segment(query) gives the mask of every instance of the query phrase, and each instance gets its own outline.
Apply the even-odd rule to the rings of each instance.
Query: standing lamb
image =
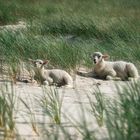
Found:
[[[73,86],[73,82],[72,78],[66,71],[58,69],[45,69],[44,66],[48,63],[47,59],[46,61],[39,60],[41,59],[33,60],[30,59],[31,63],[32,62],[34,66],[35,77],[34,75],[35,79],[36,79],[42,83],[40,84],[51,85],[56,84],[56,86],[61,86],[65,85],[67,87],[71,87]]]
[[[92,56],[93,61],[95,65],[93,71],[88,73],[76,72],[80,75],[88,77],[96,77],[101,79],[112,80],[125,80],[138,79],[139,76],[137,68],[133,64],[129,62],[119,61],[112,62],[108,61],[104,61],[110,57],[108,55],[104,55],[100,52],[95,52]]]

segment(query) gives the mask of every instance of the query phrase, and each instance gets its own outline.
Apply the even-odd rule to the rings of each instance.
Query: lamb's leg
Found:
[[[138,71],[136,67],[135,68],[134,64],[130,63],[129,62],[126,66],[127,71],[129,76],[128,80],[132,81],[130,80],[134,79],[138,79],[139,77]]]
[[[66,85],[64,86],[66,87],[71,88],[75,87],[73,85],[73,80],[71,76],[69,75],[66,76],[66,74],[64,80]]]
[[[48,85],[49,87],[49,83],[46,79],[43,83],[43,85]]]
[[[113,77],[109,75],[107,75],[106,78],[106,80],[111,80],[120,81],[122,79],[119,77]]]
[[[115,76],[117,75],[115,71],[114,70],[110,70],[112,71],[109,71],[109,73],[106,77],[106,80],[114,80],[117,81],[122,79],[120,78]]]
[[[67,88],[73,88],[73,85],[69,84],[68,84],[63,87]]]
[[[53,79],[50,77],[49,77],[42,83],[45,85],[49,85],[49,86],[53,84]]]

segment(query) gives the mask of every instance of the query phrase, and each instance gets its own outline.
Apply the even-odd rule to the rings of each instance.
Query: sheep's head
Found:
[[[39,59],[34,60],[30,59],[29,60],[33,65],[35,67],[39,69],[42,69],[44,66],[45,65],[50,61],[46,60],[44,61]]]
[[[104,60],[107,60],[109,57],[109,55],[104,55],[100,52],[94,52],[93,56],[92,54],[92,59],[94,63],[94,64],[98,64]]]

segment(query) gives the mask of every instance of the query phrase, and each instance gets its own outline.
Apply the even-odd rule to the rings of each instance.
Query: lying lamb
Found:
[[[95,52],[92,56],[93,61],[95,65],[95,66],[92,72],[87,73],[77,72],[79,74],[83,76],[90,77],[94,77],[102,79],[111,80],[126,80],[137,79],[139,76],[137,68],[134,65],[134,64],[128,62],[120,61],[111,62],[109,61],[104,61],[110,57],[108,55],[104,55],[100,52]]]
[[[46,61],[38,60],[40,59],[35,60],[31,60],[31,59],[29,60],[33,63],[34,67],[35,75],[35,79],[36,79],[42,83],[40,84],[51,85],[56,84],[56,86],[61,86],[65,85],[67,87],[71,87],[73,86],[73,82],[72,78],[66,71],[58,69],[45,69],[44,66],[48,63],[47,59]]]

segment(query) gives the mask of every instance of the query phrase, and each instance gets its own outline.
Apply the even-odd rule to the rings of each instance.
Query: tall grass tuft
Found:
[[[88,96],[89,103],[90,105],[90,109],[89,110],[93,115],[96,119],[97,122],[100,127],[104,125],[104,119],[105,107],[105,103],[104,98],[98,87],[97,86],[97,91],[96,89],[94,93],[92,93],[92,96],[95,96],[96,101],[91,101],[94,99],[89,97],[91,96]]]
[[[107,103],[107,107],[105,112],[106,114],[106,123],[110,139],[129,140],[140,139],[139,130],[140,132],[140,125],[139,121],[140,117],[140,95],[139,93],[140,89],[139,82],[137,83],[133,82],[135,83],[128,84],[126,87],[120,88],[118,88],[118,100],[117,98],[114,102],[108,101]]]
[[[31,105],[30,107],[28,103],[21,98],[20,99],[21,101],[26,108],[27,109],[27,113],[29,116],[31,127],[34,132],[39,136],[38,127],[37,127],[35,113],[34,113],[32,108]],[[30,100],[31,102],[31,99]]]
[[[51,88],[49,89],[45,87],[44,86],[43,91],[44,95],[42,99],[41,98],[41,102],[40,104],[43,109],[43,110],[45,114],[45,115],[49,117],[52,123],[57,124],[61,124],[61,116],[62,112],[61,111],[63,100],[63,95],[60,96],[57,90],[58,89],[51,89]]]
[[[15,113],[15,109],[16,99],[14,91],[13,85],[11,82],[9,87],[9,85],[5,83],[6,84],[1,85],[0,90],[0,130],[4,130],[4,136],[5,138],[10,137],[12,138],[15,137],[15,131],[16,133],[15,124],[15,119],[14,121]]]

